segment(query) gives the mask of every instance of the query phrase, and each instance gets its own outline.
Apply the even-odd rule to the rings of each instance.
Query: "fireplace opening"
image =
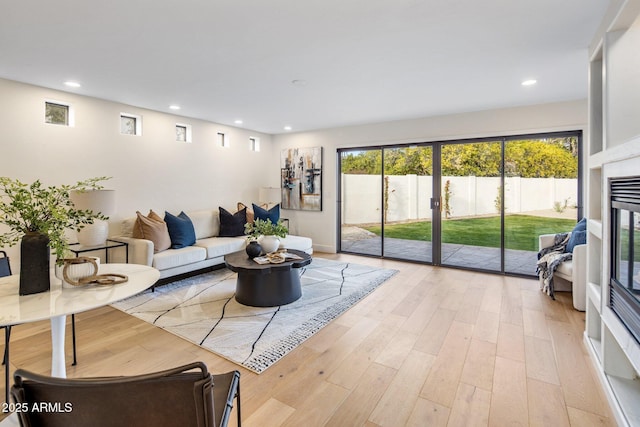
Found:
[[[611,269],[609,305],[634,337],[636,341],[640,344],[640,176],[636,177],[610,179],[611,209]]]

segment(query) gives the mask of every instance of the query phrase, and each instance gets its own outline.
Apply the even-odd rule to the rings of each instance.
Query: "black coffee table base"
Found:
[[[289,253],[297,255],[298,259],[290,259],[280,264],[259,264],[249,258],[244,250],[229,254],[225,256],[225,265],[232,271],[237,273],[236,294],[235,298],[238,303],[245,305],[257,307],[271,307],[289,304],[299,299],[302,294],[300,276],[300,268],[310,264],[312,259],[310,255],[302,251],[289,249]]]
[[[302,294],[299,274],[301,273],[296,269],[292,269],[287,271],[273,271],[268,274],[263,274],[251,272],[238,272],[235,300],[244,305],[259,307],[270,307],[289,304],[299,299]]]

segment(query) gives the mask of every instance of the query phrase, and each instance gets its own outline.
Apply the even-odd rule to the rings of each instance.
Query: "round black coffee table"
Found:
[[[260,264],[249,258],[244,250],[226,255],[224,259],[226,265],[230,270],[238,273],[235,300],[242,304],[259,307],[270,307],[288,304],[300,298],[302,294],[299,272],[295,270],[311,263],[312,257],[303,251],[288,249],[287,252],[295,254],[303,259],[290,260],[277,264]]]

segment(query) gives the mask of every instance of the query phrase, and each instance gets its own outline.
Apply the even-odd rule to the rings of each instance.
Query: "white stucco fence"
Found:
[[[507,213],[521,213],[552,209],[557,202],[564,206],[565,200],[569,207],[577,205],[577,179],[507,177],[505,181],[505,204]],[[449,202],[451,218],[496,214],[500,181],[499,177],[451,176],[442,176],[442,192],[444,205],[445,184],[449,181],[450,197]],[[432,192],[432,176],[407,175],[399,176],[389,175],[389,192],[387,222],[427,219],[431,218],[430,200]],[[381,176],[344,174],[342,178],[342,222],[348,224],[379,223],[381,218],[381,191],[383,184]]]

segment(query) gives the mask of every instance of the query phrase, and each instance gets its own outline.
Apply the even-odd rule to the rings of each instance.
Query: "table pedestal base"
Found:
[[[51,318],[52,353],[52,367],[51,376],[53,377],[66,378],[65,349],[65,338],[66,316],[56,316]]]
[[[261,307],[270,307],[289,304],[299,299],[302,296],[300,278],[300,272],[296,269],[291,269],[287,271],[275,271],[265,274],[250,272],[238,272],[235,300],[241,304],[250,306]]]

